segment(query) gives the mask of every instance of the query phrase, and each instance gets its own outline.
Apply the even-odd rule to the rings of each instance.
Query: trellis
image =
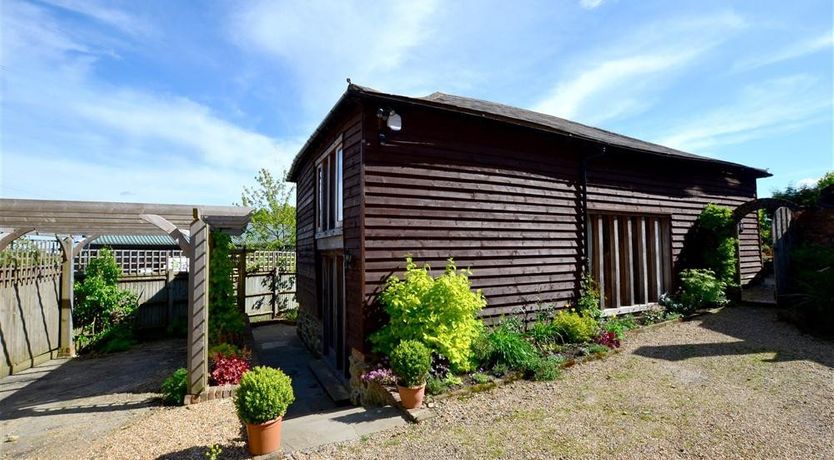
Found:
[[[188,388],[189,395],[199,395],[208,385],[207,361],[208,311],[209,229],[239,235],[250,221],[252,208],[228,206],[207,206],[44,200],[0,199],[0,251],[22,236],[29,234],[50,235],[56,238],[61,250],[61,270],[60,355],[74,356],[75,352],[72,339],[73,261],[86,245],[102,234],[143,235],[164,232],[176,241],[185,256],[189,258],[189,283],[187,356]]]

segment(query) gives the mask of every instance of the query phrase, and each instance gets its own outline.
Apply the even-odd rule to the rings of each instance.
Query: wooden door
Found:
[[[780,207],[774,213],[772,220],[773,256],[774,277],[776,282],[776,290],[777,302],[780,295],[784,294],[788,288],[789,276],[790,251],[792,246],[792,234],[791,229],[792,217],[792,213],[787,207]]]
[[[344,257],[340,254],[326,254],[321,257],[321,283],[320,296],[322,303],[323,329],[323,346],[324,356],[334,368],[342,371],[346,369],[345,334],[344,281]]]

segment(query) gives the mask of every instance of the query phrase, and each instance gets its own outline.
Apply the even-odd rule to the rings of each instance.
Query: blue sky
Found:
[[[7,197],[225,204],[237,201],[242,187],[251,183],[258,168],[285,169],[301,145],[346,87],[345,78],[382,90],[416,96],[440,91],[530,108],[700,154],[770,169],[776,176],[759,182],[760,196],[791,183],[808,183],[834,167],[832,1],[628,1],[624,0],[400,2],[305,1],[113,2],[72,0],[1,1],[2,21],[0,195]]]

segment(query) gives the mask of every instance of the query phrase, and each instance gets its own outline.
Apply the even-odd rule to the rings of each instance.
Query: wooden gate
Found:
[[[780,296],[787,292],[789,281],[790,259],[790,252],[793,245],[792,216],[792,211],[786,207],[780,207],[774,213],[772,220],[773,256],[774,275],[776,283],[776,289],[777,303]]]

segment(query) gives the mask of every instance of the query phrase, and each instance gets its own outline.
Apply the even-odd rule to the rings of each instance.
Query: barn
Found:
[[[406,253],[441,270],[447,257],[473,270],[472,283],[483,291],[489,303],[482,314],[488,323],[502,316],[554,305],[564,306],[577,296],[583,265],[590,267],[603,295],[603,306],[608,313],[635,311],[657,302],[660,295],[674,289],[675,273],[682,268],[685,242],[699,213],[709,202],[732,208],[756,198],[756,179],[771,175],[765,170],[696,155],[536,112],[485,101],[439,93],[419,98],[386,93],[351,84],[294,159],[287,178],[297,184],[297,291],[300,337],[341,375],[349,376],[350,362],[370,352],[367,337],[385,321],[377,297],[388,276],[403,271]],[[739,282],[745,284],[758,273],[762,265],[755,213],[741,222]]]

